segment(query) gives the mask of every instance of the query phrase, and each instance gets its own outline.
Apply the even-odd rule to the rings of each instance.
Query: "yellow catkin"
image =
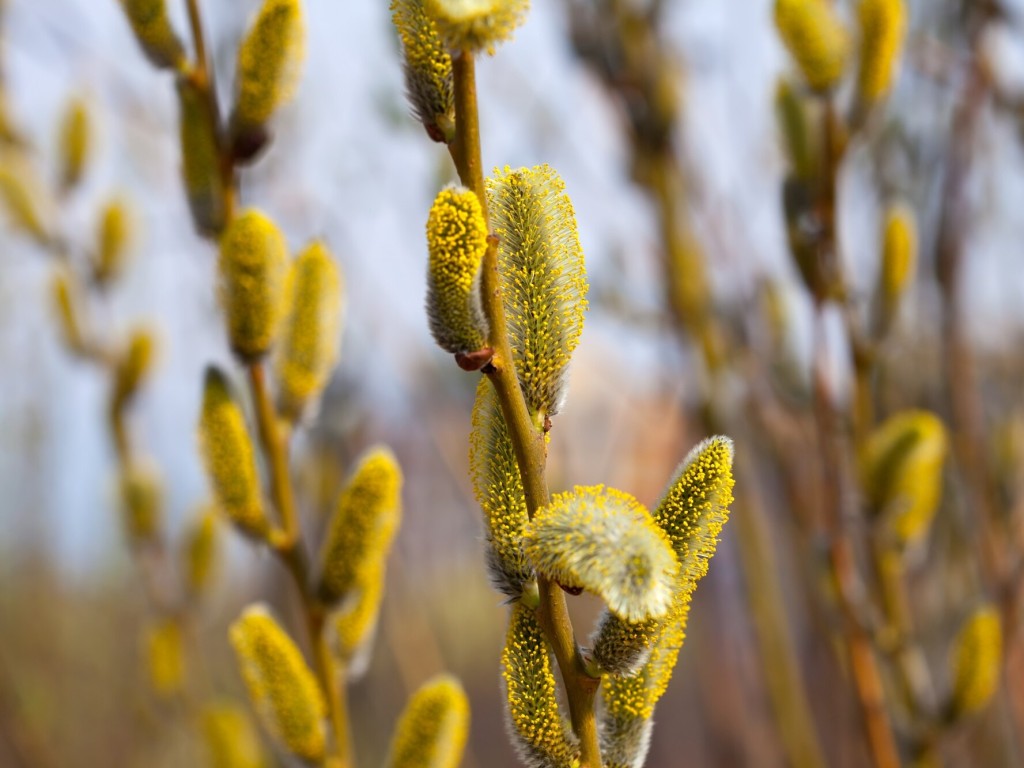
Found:
[[[336,263],[324,244],[317,242],[307,247],[293,262],[288,287],[287,313],[276,358],[279,407],[283,414],[296,420],[308,402],[319,397],[338,359],[342,322],[342,278]]]
[[[319,762],[323,757],[326,745],[325,728],[326,706],[318,683],[294,642],[271,616],[264,605],[253,605],[246,609],[238,620],[231,626],[229,635],[252,703],[264,726],[282,746],[295,755],[309,762]]]
[[[913,276],[917,259],[917,233],[916,220],[912,209],[900,202],[889,206],[886,212],[883,234],[880,286],[883,301],[889,308],[893,307],[906,288]]]
[[[79,320],[79,313],[76,301],[76,296],[71,279],[67,273],[61,270],[56,272],[51,281],[51,292],[53,308],[63,341],[68,350],[74,353],[79,353],[83,351],[85,344]]]
[[[426,12],[434,19],[441,37],[450,50],[459,51],[494,53],[498,44],[511,38],[516,28],[524,22],[530,7],[530,0],[425,0]]]
[[[187,78],[179,77],[177,81],[177,92],[179,103],[179,130],[182,158],[182,175],[187,199],[194,224],[200,233],[209,236],[221,233],[226,221],[226,188],[221,166],[220,150],[214,129],[216,121],[211,111],[211,103],[205,92]]]
[[[241,409],[231,394],[227,381],[220,371],[212,367],[206,371],[203,402],[199,425],[200,447],[205,466],[218,506],[240,530],[258,539],[265,539],[269,526],[261,500],[253,446]]]
[[[630,494],[600,486],[576,487],[572,492],[553,495],[549,504],[538,511],[526,528],[523,543],[526,555],[539,572],[567,587],[580,587],[600,596],[613,614],[624,620],[636,622],[664,617],[671,607],[679,569],[679,563],[666,534],[656,525],[649,512]]]
[[[497,589],[511,599],[518,599],[534,580],[533,571],[522,548],[523,533],[529,519],[521,476],[507,427],[493,386],[483,377],[478,386],[472,417],[472,428],[470,440],[470,470],[476,498],[484,514],[488,548],[487,558],[491,579]]]
[[[183,47],[168,18],[165,0],[121,0],[122,7],[137,39],[145,54],[154,65],[163,68],[179,68],[184,62],[184,52]]]
[[[404,73],[407,97],[415,116],[435,141],[450,143],[455,136],[455,123],[452,60],[439,35],[436,24],[426,11],[424,0],[391,0],[392,20],[402,43]]]
[[[163,483],[157,467],[151,462],[137,459],[120,470],[119,484],[123,521],[126,537],[133,545],[143,544],[153,540],[157,536],[162,520],[163,492]]]
[[[61,185],[67,190],[75,187],[81,180],[88,162],[91,145],[91,128],[88,110],[83,100],[75,98],[71,100],[65,110],[61,123],[59,141],[59,156]]]
[[[552,668],[551,652],[532,609],[518,602],[513,605],[505,647],[502,654],[502,678],[504,683],[508,729],[521,762],[529,768],[570,768],[576,765],[579,752],[575,739],[568,730],[558,704],[556,682]]]
[[[868,503],[873,512],[884,520],[887,527],[898,542],[906,543],[917,540],[927,533],[941,498],[943,465],[948,449],[948,436],[942,421],[931,412],[912,410],[895,414],[878,427],[868,439],[862,457],[862,473]]]
[[[118,410],[128,404],[152,369],[155,356],[156,343],[153,332],[143,327],[132,331],[125,348],[118,358],[114,373],[112,404]]]
[[[883,98],[890,90],[897,71],[905,37],[907,14],[904,0],[861,0],[858,9],[860,32],[860,67],[858,79],[858,95],[864,103],[871,104]]]
[[[375,632],[384,590],[385,575],[384,562],[379,562],[373,566],[363,569],[344,604],[332,615],[333,645],[337,658],[345,667],[348,680],[352,680],[362,675],[366,670],[370,656],[368,649]]]
[[[288,264],[288,248],[283,236],[271,219],[261,212],[250,209],[233,219],[221,238],[218,264],[221,300],[225,310],[229,340],[234,351],[245,361],[257,360],[268,352],[278,333],[285,313]]]
[[[818,172],[819,147],[815,143],[816,132],[812,127],[812,120],[807,99],[803,98],[788,77],[780,80],[776,90],[775,105],[777,119],[787,160],[794,175],[804,181],[812,181]]]
[[[175,619],[165,619],[151,626],[147,631],[145,640],[147,664],[150,682],[154,691],[160,696],[169,697],[182,692],[185,678],[185,661],[182,629]]]
[[[305,32],[300,0],[265,0],[254,23],[241,43],[238,54],[238,92],[233,118],[237,125],[249,127],[261,126],[269,120],[275,111],[291,98],[298,81],[305,52],[304,42]]]
[[[207,591],[219,565],[218,534],[217,518],[215,508],[209,507],[202,510],[198,516],[191,524],[185,535],[182,552],[184,581],[189,594],[195,597],[201,596]]]
[[[499,237],[499,268],[509,337],[517,373],[528,405],[540,417],[557,414],[567,392],[568,365],[582,333],[587,287],[583,253],[580,245],[574,210],[560,177],[547,165],[526,169],[497,171],[486,183],[494,233]]]
[[[848,35],[830,0],[775,0],[775,22],[783,42],[791,54],[808,84],[815,90],[824,91],[833,88],[842,77],[848,60],[850,44]]]
[[[440,675],[428,681],[411,696],[396,726],[386,764],[387,768],[456,768],[460,763],[469,729],[469,702],[463,688],[455,678],[447,675]]]
[[[957,717],[978,712],[986,706],[998,688],[1002,661],[1002,629],[998,612],[994,606],[989,605],[978,609],[965,623],[956,640],[952,661],[953,679],[952,710]]]
[[[471,190],[460,186],[451,186],[442,190],[436,198],[429,215],[426,228],[428,249],[427,299],[426,304],[430,329],[438,345],[443,349],[454,354],[465,354],[477,351],[486,346],[488,329],[481,305],[480,289],[481,267],[487,248],[487,227],[478,198]]]
[[[42,199],[42,191],[34,174],[28,165],[17,160],[11,160],[5,156],[0,163],[0,196],[6,208],[12,225],[40,244],[47,244],[50,238],[44,219],[44,207]]]
[[[396,458],[387,448],[379,447],[371,450],[362,458],[340,496],[321,554],[321,573],[319,591],[321,598],[328,602],[336,602],[346,597],[351,589],[358,583],[362,574],[382,563],[400,522],[402,474]]]
[[[201,715],[202,731],[210,768],[266,768],[267,764],[260,742],[259,736],[248,715],[238,707],[226,702],[209,705],[204,708]]]
[[[123,199],[116,198],[107,202],[100,212],[97,225],[96,250],[93,262],[93,281],[102,286],[106,286],[121,275],[123,271],[132,237],[132,224],[131,215],[127,204]]]

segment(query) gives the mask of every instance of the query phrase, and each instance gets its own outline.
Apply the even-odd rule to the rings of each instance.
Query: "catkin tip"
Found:
[[[276,111],[291,98],[298,80],[305,53],[304,43],[305,31],[300,0],[265,0],[257,17],[241,44],[238,53],[238,83],[237,96],[232,118],[233,132],[240,133],[267,123]]]
[[[830,0],[775,0],[775,22],[783,42],[791,54],[808,85],[816,91],[828,91],[838,84],[846,69],[850,46],[849,37]]]
[[[448,675],[440,675],[427,682],[411,696],[397,724],[386,763],[389,768],[457,768],[461,760],[469,729],[469,704],[467,696],[458,680]]]
[[[436,24],[442,39],[450,50],[474,52],[484,51],[491,55],[495,52],[497,45],[511,38],[516,28],[524,22],[530,6],[529,0],[425,0],[427,12]]]

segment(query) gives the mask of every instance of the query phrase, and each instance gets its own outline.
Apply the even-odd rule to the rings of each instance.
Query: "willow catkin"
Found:
[[[345,668],[347,679],[352,681],[362,676],[366,671],[370,658],[369,648],[375,633],[384,591],[385,565],[381,556],[380,561],[362,569],[344,602],[332,615],[329,626],[333,633],[332,644],[336,657]]]
[[[304,42],[305,30],[300,0],[265,0],[256,19],[246,34],[239,48],[237,70],[238,87],[232,120],[236,129],[258,127],[267,123],[276,111],[292,97],[298,81],[305,52]]]
[[[849,55],[849,36],[830,0],[775,0],[775,23],[783,42],[791,54],[807,83],[815,90],[826,91],[837,85],[844,73]]]
[[[92,277],[97,285],[106,286],[118,278],[123,272],[132,238],[132,222],[128,204],[123,199],[113,198],[104,205],[99,214],[96,230],[96,249],[92,264]]]
[[[148,59],[157,67],[174,69],[180,67],[184,62],[185,58],[182,44],[171,24],[167,12],[165,0],[121,0],[122,7],[138,42]]]
[[[30,167],[25,163],[5,156],[0,159],[0,196],[8,213],[11,225],[44,246],[50,242],[50,236],[45,220],[50,210],[50,206],[44,203],[42,190]]]
[[[447,47],[453,51],[484,52],[491,54],[495,52],[497,45],[511,38],[516,28],[524,22],[530,6],[529,0],[425,0],[426,11],[435,22],[441,37]]]
[[[248,715],[237,706],[229,702],[207,705],[201,713],[202,733],[210,768],[265,768],[268,764],[261,745],[259,736]]]
[[[463,688],[454,677],[441,675],[427,682],[411,696],[397,724],[385,765],[389,768],[456,768],[460,763],[469,729],[469,703]]]
[[[124,349],[120,354],[115,366],[113,380],[112,405],[115,411],[124,408],[136,394],[144,380],[152,371],[155,356],[156,342],[153,332],[146,328],[137,328],[132,331]]]
[[[199,597],[208,591],[219,564],[218,531],[216,511],[213,506],[203,508],[192,522],[186,532],[182,550],[182,567],[185,585],[190,596]]]
[[[276,356],[279,407],[282,414],[294,420],[298,418],[307,404],[319,397],[338,359],[342,324],[342,278],[336,263],[324,244],[315,241],[292,262],[288,289],[287,312]]]
[[[75,98],[69,102],[62,117],[58,144],[59,150],[59,162],[61,185],[66,191],[78,185],[84,174],[90,153],[92,137],[92,133],[88,110],[83,100]]]
[[[439,35],[436,24],[425,8],[425,0],[392,0],[390,8],[393,23],[401,39],[406,96],[414,115],[434,141],[449,143],[455,138],[455,115],[452,58]]]
[[[572,492],[553,495],[548,505],[538,510],[526,528],[523,543],[526,554],[538,572],[567,587],[579,587],[600,596],[613,614],[627,621],[640,621],[664,617],[671,606],[680,565],[665,533],[656,525],[649,512],[630,494],[600,486],[576,487]]]
[[[180,624],[174,618],[167,618],[150,626],[145,637],[147,667],[152,688],[159,696],[168,697],[178,694],[184,686],[185,668],[184,640]]]
[[[955,717],[971,714],[979,711],[986,706],[998,688],[1002,661],[1002,628],[998,611],[993,605],[986,605],[975,611],[964,624],[957,637],[951,662],[954,677],[951,708]]]
[[[123,523],[127,540],[133,545],[141,545],[153,540],[158,534],[162,520],[163,496],[164,489],[161,476],[155,464],[149,461],[136,459],[120,468],[119,485]]]
[[[199,425],[200,448],[206,471],[218,506],[241,531],[262,541],[270,528],[261,499],[253,446],[242,411],[232,394],[225,376],[217,368],[209,367],[206,372],[202,407]]]
[[[886,209],[882,241],[882,259],[880,277],[880,290],[885,307],[891,312],[913,277],[917,259],[917,231],[916,220],[913,210],[903,203],[893,203]]]
[[[858,96],[865,104],[872,104],[880,100],[891,90],[898,68],[906,31],[907,11],[904,0],[861,0],[857,10],[860,29],[860,67],[858,77]]]
[[[255,361],[266,355],[277,336],[285,314],[288,265],[288,249],[283,236],[271,219],[260,211],[248,209],[233,219],[221,238],[218,265],[221,299],[225,312],[229,340],[232,348],[243,361]]]
[[[73,284],[69,274],[62,270],[58,270],[52,278],[50,284],[53,307],[65,347],[70,351],[77,354],[83,352],[86,347],[79,317],[80,313],[77,303],[77,296],[73,289]]]
[[[230,629],[229,634],[250,699],[264,726],[285,749],[310,763],[322,760],[326,746],[325,719],[327,710],[319,684],[294,642],[260,603],[247,608]]]
[[[194,224],[200,233],[207,236],[217,235],[223,230],[227,217],[227,188],[221,164],[221,151],[218,136],[215,129],[216,120],[208,94],[186,77],[178,77],[177,82],[177,91],[179,106],[179,132],[182,160],[182,174],[187,200]]]

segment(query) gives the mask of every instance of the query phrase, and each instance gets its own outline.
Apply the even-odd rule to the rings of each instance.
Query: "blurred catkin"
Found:
[[[506,697],[506,714],[513,743],[521,761],[528,768],[569,768],[576,765],[579,752],[574,737],[568,729],[559,708],[556,681],[552,670],[551,653],[533,610],[520,602],[513,606],[502,659],[502,674]]]
[[[583,253],[580,245],[574,210],[560,177],[547,165],[513,170],[506,167],[487,180],[487,191],[494,233],[499,237],[499,269],[510,343],[518,376],[528,405],[540,419],[558,412],[566,396],[569,363],[582,332],[587,290]]]
[[[907,13],[904,0],[861,0],[858,9],[860,29],[860,67],[858,79],[858,94],[863,103],[870,104],[882,99],[890,90],[897,72],[905,35]]]
[[[912,209],[901,203],[890,204],[886,211],[882,241],[882,258],[880,278],[880,290],[883,309],[890,316],[894,312],[900,297],[913,277],[917,258],[917,233],[916,220]]]
[[[184,62],[184,51],[180,40],[171,25],[164,0],[121,0],[122,6],[134,33],[145,54],[155,66],[163,68],[179,68]]]
[[[5,156],[0,163],[0,196],[7,210],[12,225],[42,245],[48,244],[50,237],[45,221],[44,211],[50,207],[43,205],[42,192],[33,173],[26,163],[10,159]]]
[[[367,570],[382,564],[400,521],[402,476],[400,468],[393,454],[386,448],[378,447],[367,453],[360,461],[339,499],[322,551],[319,593],[324,602],[333,603],[346,597]]]
[[[238,707],[230,703],[224,703],[205,706],[201,716],[203,736],[210,768],[265,768],[267,764],[258,735],[248,715]]]
[[[112,405],[115,410],[120,410],[130,402],[147,376],[151,372],[155,357],[156,341],[151,330],[144,328],[137,328],[131,333],[125,348],[119,355],[114,371]]]
[[[517,600],[534,580],[533,573],[522,546],[523,533],[529,519],[522,480],[514,450],[495,390],[489,381],[482,379],[478,386],[472,417],[472,430],[470,440],[470,471],[477,500],[484,514],[487,540],[487,562],[491,579],[496,589],[510,598]]]
[[[279,408],[283,414],[294,420],[299,417],[307,403],[318,398],[327,382],[338,358],[342,323],[342,278],[336,263],[324,244],[316,242],[306,248],[292,263],[288,288],[287,313],[276,357]]]
[[[163,485],[160,473],[152,462],[135,459],[120,469],[119,486],[125,533],[129,542],[134,545],[144,544],[153,540],[158,532],[162,521]]]
[[[61,121],[59,141],[59,162],[61,185],[66,192],[78,185],[84,174],[90,153],[92,139],[89,113],[84,100],[75,98],[68,103]]]
[[[214,507],[208,507],[203,509],[187,530],[182,550],[184,579],[189,596],[198,597],[206,593],[215,574],[219,563],[217,515]]]
[[[486,347],[488,328],[482,307],[480,292],[481,267],[487,248],[487,227],[478,198],[471,190],[460,186],[451,186],[442,190],[436,198],[430,212],[426,227],[428,248],[427,311],[430,329],[438,345],[446,351],[459,355],[472,353]]]
[[[576,487],[572,492],[553,495],[549,504],[539,510],[527,526],[523,542],[527,556],[539,572],[567,587],[580,587],[600,596],[613,614],[627,621],[642,621],[664,617],[671,607],[680,565],[666,535],[654,522],[649,512],[634,497],[620,491],[602,486]]]
[[[953,673],[953,688],[951,706],[953,716],[957,717],[978,712],[986,706],[998,687],[1002,662],[1002,631],[1000,617],[994,606],[988,605],[980,608],[965,622],[957,637],[951,662]]]
[[[283,236],[271,219],[261,212],[250,209],[233,219],[221,238],[218,264],[221,300],[225,310],[229,339],[232,349],[245,361],[257,360],[268,352],[278,333],[285,313],[287,292],[288,250]]]
[[[862,473],[868,505],[899,543],[906,543],[918,539],[927,533],[941,498],[943,464],[948,448],[946,428],[937,416],[927,411],[912,410],[895,414],[875,429],[865,445],[862,460]]]
[[[187,78],[179,77],[177,82],[182,170],[185,192],[194,224],[200,233],[208,236],[220,233],[225,226],[227,214],[226,205],[226,189],[221,162],[221,153],[215,128],[217,122],[208,94]]]
[[[239,47],[238,58],[238,92],[232,120],[236,128],[257,128],[267,123],[276,111],[291,98],[298,81],[305,52],[305,32],[300,0],[265,0],[255,21]]]
[[[336,656],[344,666],[348,680],[353,681],[366,672],[370,658],[369,649],[376,629],[385,581],[383,557],[375,566],[364,569],[341,607],[332,615],[333,645]]]
[[[235,402],[226,379],[218,369],[211,367],[206,371],[203,402],[199,426],[200,446],[206,470],[218,505],[231,521],[244,532],[258,539],[264,539],[269,526],[262,504],[253,447],[240,406]]]
[[[414,115],[434,141],[450,143],[455,137],[455,114],[451,55],[442,42],[435,23],[425,9],[425,0],[391,0],[392,21],[401,38],[406,94]]]
[[[253,605],[246,609],[230,630],[230,636],[251,701],[264,726],[285,749],[309,762],[321,761],[326,745],[325,723],[326,707],[320,687],[295,644],[262,605]]]
[[[780,80],[776,90],[775,104],[777,121],[783,138],[785,153],[794,176],[804,182],[811,182],[819,172],[819,148],[816,143],[817,132],[812,128],[808,102],[798,91],[788,77]]]
[[[168,697],[178,694],[182,690],[185,679],[185,659],[182,630],[176,619],[168,618],[151,625],[146,634],[146,656],[150,682],[154,690],[159,696]]]
[[[103,206],[98,219],[95,255],[92,266],[92,278],[99,286],[106,286],[119,277],[124,268],[132,236],[132,227],[131,216],[127,203],[118,197],[110,200]]]
[[[51,281],[51,292],[53,306],[64,343],[69,352],[80,353],[84,350],[85,344],[79,320],[79,312],[72,281],[67,273],[59,269],[54,275]]]
[[[849,37],[830,0],[775,0],[775,22],[783,42],[794,59],[809,86],[817,91],[826,91],[837,85],[844,72],[849,55]]]
[[[460,764],[469,728],[469,702],[459,682],[451,676],[440,675],[427,682],[411,696],[396,726],[388,757],[385,764],[389,768],[456,768]]]
[[[434,19],[442,40],[451,51],[485,52],[493,55],[498,44],[511,38],[516,28],[523,23],[530,7],[530,0],[425,0],[426,12]]]

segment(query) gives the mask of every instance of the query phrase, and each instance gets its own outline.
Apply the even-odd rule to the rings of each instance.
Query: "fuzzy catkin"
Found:
[[[468,354],[482,349],[487,343],[488,327],[482,308],[480,293],[481,267],[487,248],[487,227],[478,198],[471,190],[460,186],[448,186],[437,195],[427,220],[428,265],[426,305],[430,329],[437,344],[444,350],[454,354]]]
[[[232,703],[220,703],[206,706],[201,715],[202,731],[210,768],[266,768],[267,764],[260,742],[259,736],[246,713]]]
[[[322,759],[326,746],[325,721],[327,710],[319,684],[293,641],[271,616],[263,605],[253,605],[246,609],[238,620],[231,626],[229,634],[250,699],[264,726],[284,748],[308,762],[316,762]]]
[[[571,492],[554,495],[548,505],[538,510],[526,529],[523,543],[528,558],[539,572],[567,587],[581,587],[601,597],[613,614],[627,621],[635,622],[664,617],[671,606],[679,565],[667,536],[654,522],[649,512],[630,494],[600,486],[577,487]]]
[[[27,164],[16,161],[8,162],[8,158],[4,158],[4,162],[0,166],[0,197],[3,201],[12,225],[42,245],[49,243],[50,237],[45,220],[50,206],[44,206],[40,187]]]
[[[112,403],[114,409],[119,410],[129,403],[153,368],[156,348],[156,341],[153,332],[146,328],[138,328],[132,331],[125,349],[119,356],[114,372]]]
[[[567,728],[558,704],[556,680],[552,669],[551,652],[533,610],[521,603],[515,603],[512,609],[505,647],[502,654],[502,676],[505,692],[508,729],[521,762],[529,768],[569,768],[575,765],[580,751],[575,738]]]
[[[255,21],[239,47],[238,58],[238,92],[232,120],[239,126],[256,127],[265,124],[281,106],[291,98],[297,84],[305,51],[304,44],[305,30],[300,0],[265,0]]]
[[[912,209],[904,204],[896,203],[889,206],[886,211],[882,242],[882,261],[880,283],[883,300],[890,308],[894,305],[913,276],[917,258],[917,233],[916,220]]]
[[[345,598],[366,570],[383,563],[400,520],[401,512],[401,470],[394,455],[387,448],[379,447],[370,451],[361,460],[341,494],[321,554],[321,573],[318,591],[321,599],[330,604]]]
[[[152,462],[137,459],[121,468],[119,480],[119,487],[124,526],[126,537],[132,545],[140,545],[152,541],[158,533],[162,521],[163,485],[160,473]]]
[[[426,11],[424,0],[392,0],[390,8],[393,22],[401,40],[406,94],[414,115],[434,141],[450,143],[455,137],[455,116],[452,59],[441,39],[434,21]]]
[[[288,289],[287,312],[276,356],[279,407],[282,414],[294,420],[298,418],[308,403],[318,398],[329,378],[338,358],[342,324],[342,276],[336,264],[324,243],[316,242],[305,249],[292,263]]]
[[[218,369],[211,367],[206,371],[203,401],[199,425],[200,449],[205,466],[218,506],[241,531],[259,540],[264,539],[270,527],[262,504],[253,446],[241,409],[231,394],[227,380]]]
[[[106,286],[115,280],[123,272],[132,235],[131,216],[126,202],[118,197],[108,201],[101,210],[97,224],[96,251],[92,266],[93,279],[99,286]]]
[[[148,59],[157,67],[174,69],[183,65],[185,57],[182,44],[168,18],[165,0],[121,0],[122,7],[131,26],[136,38]]]
[[[260,211],[249,209],[233,219],[221,238],[218,264],[221,300],[225,310],[229,339],[233,350],[245,361],[258,360],[268,352],[280,329],[285,312],[288,263],[288,249],[283,236],[271,219]]]
[[[341,607],[332,614],[333,645],[336,656],[345,667],[347,679],[351,681],[359,678],[365,673],[370,659],[369,648],[375,633],[384,590],[385,574],[383,557],[380,562],[362,570]]]
[[[469,730],[469,703],[463,688],[455,678],[447,675],[439,675],[426,683],[411,696],[396,726],[388,757],[385,764],[388,768],[458,768]]]
[[[494,233],[499,239],[499,270],[509,338],[517,374],[528,406],[541,418],[558,413],[567,394],[569,362],[581,336],[586,302],[587,282],[573,206],[558,175],[547,165],[514,170],[506,167],[487,180],[487,192]]]
[[[91,145],[91,128],[88,111],[84,102],[80,99],[72,99],[67,106],[62,120],[59,141],[60,158],[59,159],[61,184],[66,191],[74,187],[82,180],[89,157]]]
[[[529,0],[425,0],[427,13],[435,21],[441,37],[449,49],[454,51],[483,52],[493,55],[498,44],[511,38],[516,28],[524,22],[530,6]]]
[[[511,599],[518,599],[534,580],[532,568],[523,550],[522,540],[529,518],[521,476],[514,450],[495,390],[489,381],[482,378],[478,386],[472,417],[472,429],[470,439],[470,472],[476,498],[483,512],[487,539],[487,563],[491,579],[496,589]]]
[[[221,166],[220,147],[214,129],[216,123],[207,94],[186,77],[178,77],[177,82],[177,91],[179,106],[179,131],[182,159],[182,175],[188,204],[197,231],[206,236],[212,236],[222,232],[226,222],[226,188]]]
[[[85,346],[79,318],[79,313],[71,279],[65,271],[57,271],[51,281],[52,302],[63,341],[68,350],[75,353],[81,352]]]
[[[986,706],[998,688],[1002,658],[1002,630],[999,614],[994,606],[988,605],[980,608],[966,621],[957,637],[951,665],[954,677],[952,699],[952,708],[955,715],[960,716],[978,712]]]
[[[904,0],[861,0],[857,10],[860,29],[860,68],[858,78],[858,95],[863,102],[870,104],[878,101],[890,91],[898,68],[906,30],[907,12]]]
[[[147,632],[145,640],[147,662],[150,682],[155,692],[161,697],[170,697],[180,692],[183,688],[185,676],[185,666],[184,645],[181,627],[176,620],[169,618],[152,625]]]
[[[840,80],[846,68],[850,46],[848,34],[829,0],[775,0],[775,22],[781,38],[810,87],[818,91],[826,91],[834,87]]]
[[[191,524],[186,534],[183,549],[183,569],[185,584],[189,594],[193,597],[199,597],[208,591],[210,584],[219,564],[217,517],[213,508],[205,508]]]

